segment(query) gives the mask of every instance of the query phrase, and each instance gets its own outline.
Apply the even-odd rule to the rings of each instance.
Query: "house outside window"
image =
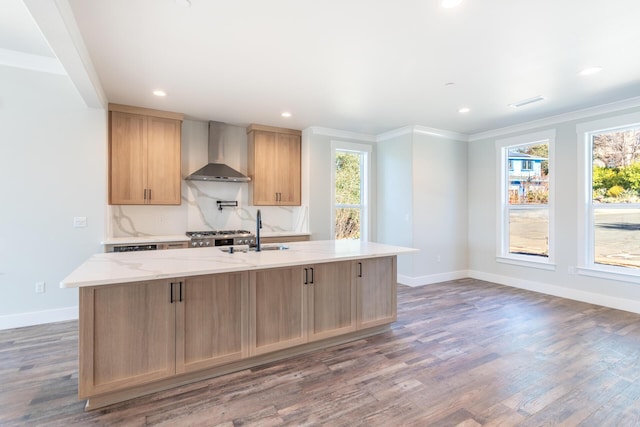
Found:
[[[579,230],[580,246],[578,269],[580,273],[615,279],[637,281],[640,276],[640,114],[632,114],[616,118],[606,119],[579,126],[578,130],[579,144],[582,159],[581,180],[581,221]]]
[[[334,187],[334,194],[332,206],[332,233],[337,240],[347,239],[368,241],[369,235],[369,182],[371,145],[332,141],[332,172]]]
[[[553,154],[555,131],[545,131],[496,141],[497,162],[499,166],[498,181],[498,214],[497,261],[546,269],[554,269],[553,251],[554,247],[553,234],[554,213],[553,194],[554,190],[553,171]]]

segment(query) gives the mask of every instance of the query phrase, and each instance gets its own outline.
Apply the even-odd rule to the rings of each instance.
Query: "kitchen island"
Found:
[[[79,287],[79,399],[87,399],[87,409],[94,409],[142,395],[210,377],[224,374],[383,332],[396,320],[396,295],[397,255],[414,252],[415,249],[354,241],[312,241],[290,243],[287,250],[270,250],[227,253],[217,248],[205,248],[125,253],[95,254],[61,282],[61,287]]]

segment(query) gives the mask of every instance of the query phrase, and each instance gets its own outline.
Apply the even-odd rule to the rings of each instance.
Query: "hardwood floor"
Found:
[[[77,401],[77,322],[70,322],[0,331],[0,425],[72,426],[76,425],[241,426],[313,425],[342,426],[640,426],[640,315],[533,293],[470,279],[466,279],[416,288],[400,286],[398,319],[390,332],[299,357],[165,391],[92,412],[83,412],[84,401]]]

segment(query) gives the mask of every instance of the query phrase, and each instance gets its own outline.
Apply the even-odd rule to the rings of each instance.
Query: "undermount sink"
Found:
[[[231,250],[232,247],[223,247],[219,249],[224,252],[231,253],[242,252],[240,253],[255,252],[257,247],[252,247],[234,248]],[[290,246],[283,245],[278,244],[278,245],[261,245],[261,251],[287,250]]]

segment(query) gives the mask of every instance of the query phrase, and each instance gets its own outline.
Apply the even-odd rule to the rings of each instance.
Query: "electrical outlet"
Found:
[[[35,292],[38,293],[45,293],[46,289],[46,285],[45,282],[37,282],[35,285]]]
[[[87,217],[74,217],[73,220],[73,227],[78,228],[87,227]]]

